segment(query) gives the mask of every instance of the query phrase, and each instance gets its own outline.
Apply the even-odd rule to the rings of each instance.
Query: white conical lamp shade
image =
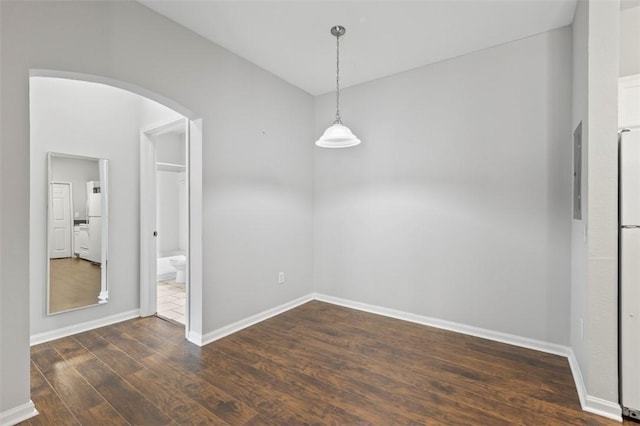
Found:
[[[351,131],[349,128],[339,123],[335,123],[331,126],[330,126],[316,142],[315,144],[320,147],[327,148],[342,148],[351,147],[360,144],[361,142]]]

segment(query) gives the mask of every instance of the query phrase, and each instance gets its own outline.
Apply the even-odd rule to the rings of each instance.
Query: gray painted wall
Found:
[[[203,332],[207,332],[309,293],[312,289],[312,213],[313,97],[136,3],[130,2],[20,2],[2,1],[1,7],[1,104],[12,106],[1,110],[1,240],[2,303],[0,317],[2,341],[13,343],[1,347],[0,384],[0,412],[29,401],[29,125],[28,80],[29,68],[45,68],[94,74],[127,82],[152,91],[183,105],[203,118],[203,195],[204,247]],[[286,271],[286,285],[277,285],[277,271]],[[112,293],[109,306],[115,306],[116,293]]]
[[[147,102],[142,103],[139,95],[105,85],[71,80],[33,77],[30,88],[30,130],[30,245],[30,328],[33,335],[80,323],[134,310],[139,308],[139,178],[139,140],[141,108],[148,110],[144,116],[162,117],[161,112],[152,113],[165,108],[157,104],[155,109]],[[47,155],[48,151],[109,159],[109,283],[110,303],[78,311],[46,316],[47,254],[46,238],[47,210]],[[86,191],[83,183],[81,190]]]
[[[588,273],[588,323],[587,349],[589,355],[587,376],[587,394],[618,404],[618,353],[617,349],[618,313],[618,289],[617,280],[618,256],[617,200],[618,178],[617,117],[619,45],[619,31],[620,17],[618,0],[589,2],[588,49],[588,80],[589,172]]]
[[[574,127],[583,120],[583,221],[573,221],[572,236],[571,347],[576,355],[588,395],[609,403],[605,409],[615,414],[618,399],[617,320],[618,316],[617,295],[617,135],[617,103],[620,41],[618,33],[620,22],[619,1],[603,1],[578,2],[573,28],[574,83],[572,105],[572,123]],[[584,340],[581,335],[581,321],[584,322]]]
[[[350,88],[341,93],[342,120],[364,143],[350,150],[316,150],[315,167],[314,277],[317,291],[325,294],[559,344],[569,344],[571,217],[571,29],[567,27]],[[316,99],[316,138],[331,122],[334,112],[334,96],[329,94]]]
[[[583,375],[588,371],[588,354],[585,340],[589,333],[588,312],[588,292],[587,227],[589,212],[589,138],[588,93],[588,31],[589,7],[587,2],[578,2],[572,27],[573,37],[573,80],[572,103],[572,132],[582,120],[582,220],[572,220],[571,307],[571,336],[570,343]]]

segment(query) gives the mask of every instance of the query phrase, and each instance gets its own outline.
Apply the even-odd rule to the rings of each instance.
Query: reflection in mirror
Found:
[[[48,208],[48,315],[108,302],[107,280],[108,204],[108,160],[54,153],[49,153],[48,158],[49,169],[48,178],[49,193]]]

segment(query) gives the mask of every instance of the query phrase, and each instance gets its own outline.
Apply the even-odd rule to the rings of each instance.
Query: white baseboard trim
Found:
[[[0,413],[0,426],[11,426],[33,417],[39,414],[31,400],[26,403],[21,405],[5,411]]]
[[[596,397],[588,395],[579,364],[573,350],[569,347],[568,359],[581,406],[583,410],[595,414],[621,422],[622,422],[622,411],[619,404]]]
[[[201,347],[204,346],[203,341],[202,334],[193,331],[189,331],[187,336],[187,340],[192,343],[196,345]]]
[[[162,281],[166,280],[175,279],[177,275],[176,271],[172,273],[168,273],[159,275],[157,275],[156,281]]]
[[[569,352],[567,357],[575,384],[581,406],[584,411],[586,404],[586,388],[577,359],[573,350],[574,349],[569,348]]]
[[[118,314],[66,327],[61,328],[46,332],[33,335],[30,338],[30,345],[32,346],[72,335],[109,325],[127,320],[139,317],[141,312],[137,309]]]
[[[561,356],[568,356],[569,348],[565,346],[495,331],[453,322],[396,310],[335,297],[315,293],[313,299],[325,302],[380,315],[460,333],[499,342]]]
[[[619,404],[596,397],[588,395],[586,397],[586,403],[582,410],[621,422],[623,421],[622,416],[622,412],[621,408]]]
[[[310,301],[314,299],[313,294],[309,294],[302,297],[254,315],[215,330],[204,335],[200,335],[197,333],[190,333],[188,339],[191,342],[199,346],[203,346],[236,332],[294,308]]]

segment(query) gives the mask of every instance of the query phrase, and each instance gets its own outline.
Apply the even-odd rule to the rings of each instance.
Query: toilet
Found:
[[[176,277],[175,279],[176,283],[186,283],[186,256],[181,255],[179,256],[175,256],[169,259],[170,264],[176,271]]]

